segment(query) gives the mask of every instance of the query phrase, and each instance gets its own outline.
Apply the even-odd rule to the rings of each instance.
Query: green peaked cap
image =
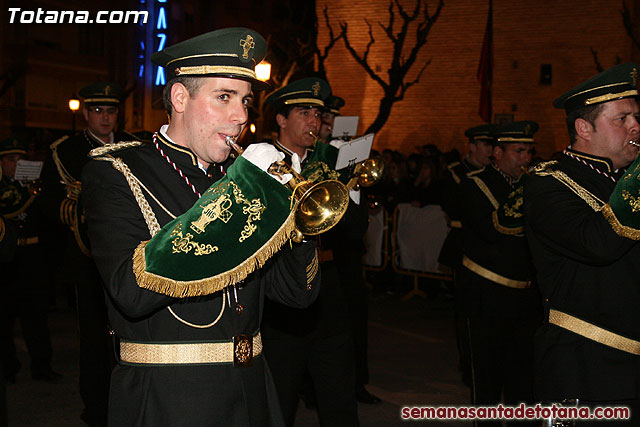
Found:
[[[115,83],[111,82],[96,82],[84,87],[80,89],[78,93],[87,105],[109,105],[116,106],[119,104],[124,93],[122,87]]]
[[[236,27],[221,29],[203,34],[168,47],[152,55],[151,60],[154,64],[164,67],[167,73],[167,80],[178,76],[201,77],[224,77],[245,80],[251,82],[253,90],[261,90],[269,88],[268,84],[257,79],[254,67],[264,59],[267,49],[267,44],[264,38],[257,32],[248,28]]]
[[[345,105],[345,100],[342,98],[334,95],[330,95],[325,101],[325,106],[330,112],[335,114],[339,114],[339,110]]]
[[[479,126],[471,127],[465,131],[465,136],[472,142],[480,141],[484,141],[493,142],[495,139],[495,134],[496,126],[491,124],[484,124]]]
[[[614,100],[638,96],[638,91],[637,86],[639,74],[639,68],[637,64],[633,63],[625,63],[613,67],[606,70],[578,85],[561,96],[553,102],[554,107],[559,108],[564,108],[568,113],[584,107]]]
[[[312,77],[314,78],[306,78],[295,81],[281,88],[269,95],[265,101],[265,105],[272,105],[276,113],[280,111],[286,106],[292,105],[297,106],[304,106],[325,107],[325,101],[331,93],[331,89],[328,83],[324,79]]]
[[[505,124],[498,127],[495,132],[497,142],[504,143],[533,143],[534,141],[533,136],[540,126],[537,123],[532,121],[519,121]]]

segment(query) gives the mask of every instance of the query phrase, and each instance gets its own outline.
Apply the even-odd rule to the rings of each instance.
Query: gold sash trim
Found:
[[[627,338],[562,312],[554,309],[550,309],[549,314],[549,323],[560,327],[567,330],[604,345],[610,347],[635,355],[640,355],[640,342],[632,339]]]
[[[473,176],[469,176],[476,184],[479,188],[485,195],[495,210],[499,207],[499,204],[492,193],[484,182],[480,178]]]
[[[508,278],[493,272],[481,266],[470,259],[465,255],[461,264],[473,272],[486,279],[494,282],[508,287],[522,289],[529,288],[531,285],[531,281],[521,281]]]
[[[18,238],[17,243],[18,246],[28,246],[32,245],[37,244],[39,243],[39,239],[38,235],[33,237],[22,237]]]
[[[461,229],[462,227],[462,222],[458,220],[451,220],[449,225],[450,225],[451,228],[457,228]]]
[[[120,345],[120,358],[124,363],[161,365],[192,364],[234,363],[234,339],[221,342],[210,342],[175,344],[147,343],[140,343],[121,340]],[[262,345],[261,336],[259,332],[253,338],[253,349],[252,358],[262,353]]]

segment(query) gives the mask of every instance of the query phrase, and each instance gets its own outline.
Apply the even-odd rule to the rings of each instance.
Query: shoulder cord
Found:
[[[140,186],[140,182],[130,170],[124,161],[120,158],[104,157],[103,159],[110,161],[115,169],[122,173],[125,177],[134,196],[140,208],[148,227],[150,233],[152,237],[160,230],[156,217],[146,199],[142,193]],[[211,323],[204,325],[199,325],[191,323],[181,318],[174,312],[170,306],[166,306],[168,310],[175,319],[188,326],[202,329],[209,328],[215,325],[221,318],[225,309],[225,295],[223,291],[222,305],[220,312],[217,318]],[[156,198],[152,195],[154,199]]]

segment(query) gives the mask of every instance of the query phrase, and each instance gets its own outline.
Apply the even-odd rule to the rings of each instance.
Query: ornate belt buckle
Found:
[[[246,334],[241,334],[233,337],[234,346],[234,367],[248,367],[252,366],[253,354],[253,338]]]

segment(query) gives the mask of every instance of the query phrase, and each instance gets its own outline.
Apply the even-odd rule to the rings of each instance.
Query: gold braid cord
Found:
[[[460,162],[455,162],[448,165],[447,166],[448,169],[451,174],[453,179],[456,184],[460,184],[460,179],[454,171],[454,169],[458,164],[459,166]]]
[[[152,209],[144,196],[136,178],[123,160],[119,158],[115,158],[108,156],[110,157],[101,157],[96,159],[110,161],[115,169],[123,174],[139,206],[151,235],[153,237],[161,228]]]
[[[605,203],[583,187],[578,184],[563,172],[556,170],[551,170],[547,169],[547,166],[557,163],[555,160],[550,162],[546,162],[539,165],[534,169],[534,174],[540,176],[551,176],[563,184],[583,200],[596,212],[600,212],[604,204]]]
[[[127,141],[129,142],[108,143],[103,146],[92,149],[89,153],[89,157],[98,157],[103,156],[110,153],[124,149],[135,147],[143,145],[143,142],[139,141]]]
[[[1,216],[0,218],[0,243],[4,238],[6,232],[5,225],[5,224]]]
[[[202,279],[187,281],[181,281],[156,275],[146,271],[145,247],[148,241],[141,242],[136,249],[133,256],[133,268],[139,287],[176,298],[181,298],[208,295],[221,290],[230,285],[235,284],[245,279],[249,274],[262,267],[268,259],[272,257],[290,238],[295,229],[295,209],[293,209],[282,225],[267,242],[252,255],[237,266],[214,276]]]
[[[76,178],[72,176],[66,169],[62,163],[58,155],[57,151],[57,147],[63,142],[69,138],[68,135],[57,140],[50,145],[50,148],[52,152],[52,156],[57,169],[61,178],[65,184],[65,185],[69,185],[75,182]]]

